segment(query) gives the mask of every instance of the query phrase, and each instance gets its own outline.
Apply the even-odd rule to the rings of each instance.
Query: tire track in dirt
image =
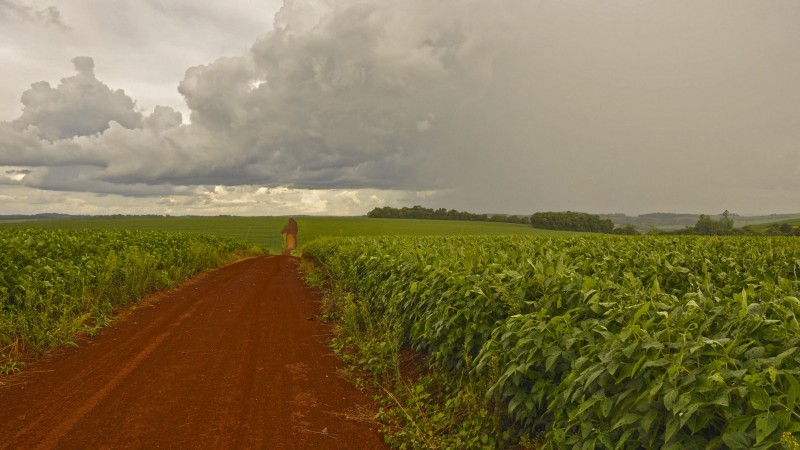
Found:
[[[40,449],[52,448],[58,440],[63,436],[81,419],[91,410],[96,406],[126,377],[147,357],[164,341],[168,334],[164,333],[153,339],[150,345],[149,345],[135,357],[133,361],[116,374],[99,390],[83,404],[70,413],[70,415],[65,420],[51,428],[35,448]],[[17,438],[26,432],[31,431],[31,426],[28,426],[14,437]],[[42,425],[40,420],[37,424]]]
[[[0,380],[0,448],[166,448],[373,449],[386,448],[367,420],[355,420],[370,403],[363,395],[337,375],[338,362],[324,342],[331,328],[315,318],[319,311],[319,296],[300,281],[295,258],[272,256],[244,260],[199,276],[176,289],[150,298],[98,336],[83,340],[80,348],[64,348],[33,364],[21,374]]]

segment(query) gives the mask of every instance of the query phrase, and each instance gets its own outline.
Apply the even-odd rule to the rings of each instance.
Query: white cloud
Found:
[[[334,190],[307,190],[284,187],[271,188],[256,185],[231,187],[197,186],[175,192],[140,196],[133,196],[122,194],[98,194],[90,192],[72,192],[31,188],[18,183],[4,184],[0,175],[0,201],[4,202],[0,214],[32,214],[44,212],[52,212],[74,214],[144,214],[209,215],[226,214],[239,215],[280,215],[305,214],[350,216],[363,214],[375,207],[387,204],[402,205],[415,195],[410,192],[367,190],[352,191]]]
[[[88,57],[76,57],[72,59],[77,75],[62,79],[57,88],[53,88],[46,82],[37,82],[22,94],[23,111],[21,116],[11,124],[16,128],[22,130],[33,128],[38,131],[42,138],[51,141],[101,133],[109,128],[109,122],[114,121],[128,128],[141,127],[142,114],[135,110],[135,102],[121,90],[112,90],[94,77],[94,61]]]

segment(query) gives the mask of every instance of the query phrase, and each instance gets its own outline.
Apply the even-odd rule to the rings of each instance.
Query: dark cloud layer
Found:
[[[286,0],[271,29],[243,53],[189,68],[177,87],[190,112],[186,124],[178,111],[162,106],[145,115],[122,89],[114,90],[95,77],[91,57],[74,58],[76,73],[55,87],[40,81],[22,95],[23,113],[17,120],[0,124],[0,165],[20,167],[8,180],[39,188],[154,196],[200,185],[246,186],[253,185],[319,189],[433,190],[431,202],[474,211],[515,212],[549,209],[621,211],[745,209],[771,194],[795,199],[800,109],[800,61],[794,50],[800,34],[792,18],[800,18],[800,9],[795,2],[775,1],[769,10],[744,1],[676,2],[493,1]],[[0,11],[23,11],[18,3],[0,0]]]

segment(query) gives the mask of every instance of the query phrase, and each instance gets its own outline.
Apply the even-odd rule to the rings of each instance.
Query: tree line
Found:
[[[586,213],[566,211],[568,212],[538,212],[533,214],[530,218],[531,225],[535,228],[541,229],[585,232],[610,233],[614,230],[614,224],[611,220],[605,219],[601,219],[599,216]]]
[[[367,213],[367,217],[374,218],[449,220],[499,222],[507,223],[529,224],[536,228],[554,230],[624,234],[638,234],[635,228],[629,225],[615,229],[612,220],[602,219],[597,215],[575,212],[546,212],[536,213],[531,216],[502,214],[479,214],[443,208],[433,209],[416,205],[412,207],[395,208],[391,207],[377,207]]]
[[[530,222],[533,227],[538,228],[556,230],[634,235],[641,234],[632,224],[616,227],[610,219],[604,219],[597,215],[569,211],[567,212],[554,212],[536,213],[531,216]],[[749,227],[741,228],[735,228],[733,219],[730,212],[725,210],[719,219],[701,214],[694,226],[688,226],[682,229],[670,231],[666,231],[653,228],[648,234],[682,235],[718,236],[762,234]],[[785,223],[781,225],[773,225],[763,234],[774,235],[800,235],[800,230]]]
[[[719,219],[715,219],[702,213],[694,226],[690,226],[683,229],[668,231],[664,231],[655,229],[650,231],[649,234],[684,235],[717,236],[756,234],[752,230],[745,228],[734,228],[734,222],[729,211],[725,210]]]
[[[477,221],[483,221],[513,223],[525,224],[529,223],[528,217],[524,216],[501,214],[478,214],[452,209],[448,210],[444,208],[435,209],[429,208],[425,208],[419,205],[411,207],[394,208],[392,207],[376,207],[367,214],[367,217],[374,218],[392,218],[415,219],[448,220]]]
[[[371,218],[391,218],[478,221],[482,221],[527,224],[539,229],[566,231],[630,235],[642,234],[637,228],[630,224],[616,226],[612,220],[603,218],[598,215],[580,212],[537,212],[529,216],[498,214],[479,214],[443,208],[433,209],[416,205],[410,208],[376,207],[366,215]],[[800,228],[787,224],[774,224],[761,233],[750,227],[735,228],[732,214],[725,210],[718,220],[702,213],[694,226],[688,226],[678,230],[666,231],[655,228],[651,229],[647,234],[719,236],[732,235],[752,235],[756,234],[800,236]]]

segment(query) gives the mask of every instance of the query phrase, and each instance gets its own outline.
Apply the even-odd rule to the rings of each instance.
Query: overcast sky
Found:
[[[55,212],[105,214],[121,213],[278,215],[287,214],[359,215],[375,207],[420,205],[480,212],[532,213],[538,211],[673,212],[757,214],[800,211],[800,2],[793,0],[631,0],[627,1],[415,0],[166,0],[0,0],[0,214]]]

